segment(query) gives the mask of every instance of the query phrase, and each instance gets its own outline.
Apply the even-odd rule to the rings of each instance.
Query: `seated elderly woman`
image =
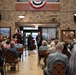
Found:
[[[43,59],[44,57],[44,63],[45,61],[45,53],[49,47],[47,45],[47,41],[45,40],[42,41],[42,46],[39,47],[38,55],[39,59],[39,64],[42,57]]]
[[[56,43],[52,42],[51,41],[50,46],[47,51],[48,53],[52,53],[55,52],[56,47],[55,49],[55,44]]]
[[[50,47],[47,46],[47,41],[45,40],[42,41],[42,46],[39,47],[39,50],[46,50]]]

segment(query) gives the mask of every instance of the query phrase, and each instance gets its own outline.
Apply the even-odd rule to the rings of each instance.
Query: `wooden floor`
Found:
[[[29,57],[28,52],[27,50],[25,55],[25,50],[23,54],[24,56],[23,62],[22,59],[19,64],[19,71],[16,71],[15,73],[12,71],[8,71],[7,70],[6,75],[43,75],[43,71],[42,66],[38,66],[38,59],[37,54],[37,50],[33,50],[35,51],[31,52],[31,55]],[[42,64],[43,66],[43,63]]]

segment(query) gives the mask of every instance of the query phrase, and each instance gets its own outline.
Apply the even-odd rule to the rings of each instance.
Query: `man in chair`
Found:
[[[69,63],[68,57],[66,55],[62,54],[63,47],[62,43],[59,42],[56,46],[56,52],[49,55],[46,61],[47,65],[44,69],[44,75],[52,75],[52,71],[53,65],[55,61],[59,60],[63,61],[67,66]]]
[[[10,48],[9,48],[5,51],[5,55],[8,51],[12,51],[14,54],[15,59],[18,60],[19,55],[18,54],[17,50],[15,48],[14,42],[11,42],[10,44]],[[14,70],[16,69],[15,66],[13,66],[9,69]]]

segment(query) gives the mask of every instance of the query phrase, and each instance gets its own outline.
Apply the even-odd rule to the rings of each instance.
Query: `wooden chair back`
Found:
[[[39,50],[38,52],[38,56],[42,56],[40,55],[44,56],[46,52],[46,50]]]
[[[65,71],[66,67],[65,63],[62,61],[57,61],[53,64],[52,75],[65,75]]]
[[[16,49],[18,53],[18,54],[22,55],[22,62],[23,60],[23,51],[24,47],[20,48],[16,48]]]
[[[21,48],[16,48],[17,52],[19,53],[23,53],[23,47]]]
[[[11,63],[15,62],[15,60],[14,53],[11,51],[7,51],[5,54],[4,59],[5,57],[5,63]]]
[[[45,60],[45,56],[46,50],[39,50],[38,53],[38,66],[40,63],[41,58],[44,58]]]

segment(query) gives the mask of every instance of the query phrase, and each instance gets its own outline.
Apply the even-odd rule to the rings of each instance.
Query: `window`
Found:
[[[51,27],[53,28],[42,28],[42,33],[44,41],[45,40],[47,40],[51,38],[52,39],[57,39],[57,28],[55,27]]]

